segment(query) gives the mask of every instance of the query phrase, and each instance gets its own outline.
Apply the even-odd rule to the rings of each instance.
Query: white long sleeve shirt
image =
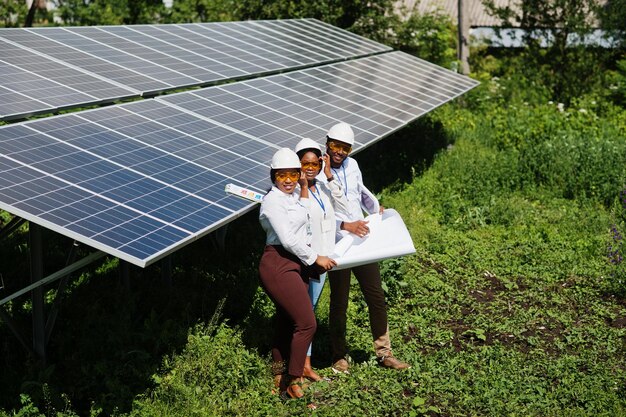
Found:
[[[380,205],[376,197],[364,186],[360,169],[357,162],[352,157],[347,157],[339,168],[331,168],[334,177],[334,181],[339,181],[343,189],[348,202],[348,209],[347,213],[337,212],[336,214],[338,230],[342,221],[351,222],[364,219],[364,211],[370,214],[378,213]]]
[[[333,253],[335,244],[336,224],[336,212],[344,213],[348,213],[348,203],[340,183],[335,179],[329,183],[322,172],[316,182],[316,190],[314,193],[309,187],[309,196],[312,232],[312,240],[311,247],[317,254],[327,256]],[[296,190],[299,194],[300,189]]]
[[[317,258],[317,252],[311,247],[312,237],[311,217],[309,212],[310,206],[310,199],[300,199],[298,193],[286,194],[274,186],[262,200],[259,218],[261,225],[266,233],[266,245],[282,245],[286,250],[295,255],[306,265],[313,265]]]

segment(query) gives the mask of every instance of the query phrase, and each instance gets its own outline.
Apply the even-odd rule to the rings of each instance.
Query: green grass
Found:
[[[440,224],[434,212],[415,206],[412,185],[402,191],[384,195],[384,203],[399,210],[407,221],[417,247],[417,253],[400,261],[384,262],[392,338],[396,355],[414,365],[409,371],[395,372],[375,366],[363,300],[358,291],[353,291],[350,308],[348,337],[354,359],[350,375],[334,376],[330,371],[323,327],[327,324],[328,291],[323,292],[319,315],[321,339],[316,341],[317,362],[322,374],[333,378],[332,382],[316,384],[308,392],[306,401],[281,402],[270,392],[269,355],[246,346],[242,338],[252,324],[232,327],[223,324],[212,331],[197,329],[191,333],[184,352],[166,361],[156,388],[136,401],[132,415],[310,415],[305,403],[312,401],[318,406],[315,415],[340,416],[380,415],[511,416],[626,416],[626,372],[624,368],[626,303],[606,293],[603,278],[609,271],[603,256],[608,212],[600,206],[550,197],[510,195],[507,201],[519,213],[505,225],[478,225],[471,228]],[[261,292],[251,314],[270,316],[272,307]]]

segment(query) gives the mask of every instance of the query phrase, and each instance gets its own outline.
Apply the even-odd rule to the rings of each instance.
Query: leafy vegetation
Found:
[[[524,55],[487,49],[473,51],[473,76],[483,84],[455,102],[441,108],[358,155],[366,182],[379,192],[383,204],[401,212],[418,250],[414,256],[384,261],[381,266],[389,309],[392,342],[395,354],[413,365],[408,371],[394,372],[377,367],[371,348],[366,307],[359,290],[351,293],[348,334],[352,364],[350,375],[332,375],[328,342],[328,286],[323,292],[317,314],[319,325],[314,343],[313,365],[332,381],[313,384],[307,391],[307,401],[282,401],[271,392],[269,345],[274,307],[258,285],[256,269],[264,238],[255,211],[230,224],[224,249],[213,236],[176,252],[171,282],[162,278],[162,265],[132,270],[130,281],[119,275],[117,260],[106,259],[78,277],[62,294],[63,306],[50,346],[50,362],[43,368],[34,364],[5,326],[0,326],[2,373],[0,380],[0,416],[96,416],[341,415],[453,416],[484,415],[563,416],[626,416],[626,270],[623,241],[626,231],[626,112],[620,92],[625,72],[614,56],[596,85],[561,102],[548,78],[526,76]],[[27,275],[28,258],[26,229],[22,228],[0,243],[0,263],[9,285],[21,284],[16,277]],[[63,263],[63,251],[71,242],[49,235],[47,241],[55,250],[48,259],[50,270]],[[439,64],[449,62],[449,32],[431,35]],[[30,310],[29,301],[19,300],[7,306],[17,323],[26,327]],[[435,18],[418,22],[444,32],[450,27]],[[258,7],[298,7],[259,1]],[[310,401],[318,406],[314,413],[305,406]],[[388,39],[406,39],[393,32]]]

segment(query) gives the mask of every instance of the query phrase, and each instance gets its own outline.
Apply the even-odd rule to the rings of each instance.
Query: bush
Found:
[[[256,410],[255,415],[271,415],[269,411],[279,399],[270,396],[270,384],[271,378],[267,361],[262,360],[258,353],[245,347],[242,342],[240,333],[223,323],[216,326],[197,326],[190,332],[186,347],[182,353],[165,359],[163,363],[164,371],[153,375],[156,387],[153,391],[136,400],[130,416],[179,416],[184,417],[214,415],[249,415],[249,410]],[[264,405],[268,408],[263,412]]]

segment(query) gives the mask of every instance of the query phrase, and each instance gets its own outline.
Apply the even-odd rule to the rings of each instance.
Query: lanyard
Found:
[[[344,187],[344,193],[347,198],[347,192],[348,186],[346,174],[345,170],[345,166],[342,162],[342,168],[344,179],[342,182],[339,174],[334,167],[333,169],[332,167],[333,172],[337,175],[337,177],[340,182]]]
[[[317,192],[317,196],[315,192],[309,186],[309,190],[321,208],[324,214],[324,218],[326,218],[326,213],[325,206],[324,204],[320,193],[318,189]]]

